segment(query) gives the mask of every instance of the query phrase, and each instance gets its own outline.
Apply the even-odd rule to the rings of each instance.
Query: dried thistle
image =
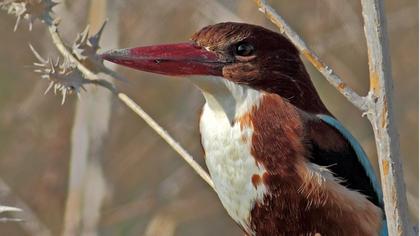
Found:
[[[74,93],[79,96],[81,89],[85,90],[83,85],[90,82],[84,78],[82,73],[77,69],[75,64],[70,62],[71,61],[65,58],[61,64],[59,57],[55,61],[50,58],[45,59],[30,45],[32,51],[39,62],[34,63],[35,68],[35,72],[40,73],[42,78],[50,81],[50,83],[46,90],[44,94],[48,93],[52,88],[55,95],[59,91],[62,96],[62,105],[65,102],[66,96]]]
[[[52,12],[52,8],[59,3],[49,0],[0,0],[0,8],[7,11],[10,14],[14,15],[18,18],[14,27],[14,31],[16,31],[22,18],[28,20],[29,24],[29,30],[33,30],[32,29],[33,24],[37,18],[38,19],[46,23],[52,23],[53,21]]]
[[[100,48],[99,44],[102,33],[105,27],[107,21],[105,21],[97,33],[89,37],[89,24],[86,28],[82,33],[78,34],[75,41],[72,46],[72,52],[75,57],[84,65],[90,70],[95,73],[97,73],[104,70],[105,68],[103,64],[103,59],[96,53]]]

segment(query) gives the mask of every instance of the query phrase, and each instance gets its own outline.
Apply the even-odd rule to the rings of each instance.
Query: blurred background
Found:
[[[27,66],[36,61],[27,44],[31,43],[45,56],[58,55],[43,24],[36,22],[31,33],[25,22],[13,33],[15,18],[1,11],[0,16],[0,194],[0,204],[22,207],[25,211],[17,214],[26,221],[22,223],[0,223],[0,235],[209,235],[242,235],[241,231],[225,212],[215,194],[167,144],[163,141],[135,114],[102,88],[89,88],[87,92],[82,92],[80,101],[76,96],[69,97],[64,105],[60,105],[62,99],[52,93],[42,96],[49,82],[41,79]],[[69,45],[89,22],[94,33],[107,16],[109,20],[101,45],[103,49],[185,41],[196,31],[209,24],[226,21],[238,21],[261,25],[271,29],[277,30],[257,9],[253,1],[237,0],[156,0],[152,1],[128,0],[71,0],[54,9],[62,21],[60,29]],[[366,94],[369,89],[367,52],[363,29],[360,1],[336,0],[295,1],[278,0],[270,1],[272,5],[323,59],[353,88],[360,94]],[[418,222],[418,86],[419,81],[418,66],[418,0],[413,0],[386,1],[386,9],[394,84],[395,112],[399,132],[411,220]],[[137,102],[204,165],[198,134],[198,114],[204,101],[198,90],[185,80],[169,78],[111,66],[130,80],[126,83],[116,81],[117,86]],[[305,62],[308,70],[323,100],[331,110],[360,141],[377,171],[377,160],[372,130],[366,118],[330,86],[312,66]]]

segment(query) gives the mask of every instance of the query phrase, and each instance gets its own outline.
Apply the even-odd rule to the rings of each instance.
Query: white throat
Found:
[[[231,217],[243,227],[249,235],[254,235],[250,226],[250,213],[256,201],[262,202],[265,194],[267,190],[263,184],[258,184],[253,181],[255,177],[260,178],[266,171],[262,165],[258,165],[251,153],[252,143],[252,139],[254,130],[252,122],[245,122],[241,123],[241,118],[248,113],[259,106],[263,93],[246,86],[240,85],[219,77],[196,77],[191,78],[192,82],[200,88],[206,100],[200,122],[200,130],[202,143],[206,156],[206,163],[215,186],[216,191],[223,205]]]
[[[231,124],[235,119],[240,117],[250,110],[254,105],[258,106],[261,93],[260,91],[253,89],[245,85],[240,85],[220,77],[210,76],[198,76],[194,77],[190,77],[190,79],[202,92],[206,100],[207,106],[214,112],[220,115],[225,115]]]

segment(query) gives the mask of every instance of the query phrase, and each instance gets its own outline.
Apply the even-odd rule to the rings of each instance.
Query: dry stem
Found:
[[[169,134],[150,117],[143,109],[126,95],[123,93],[117,93],[118,98],[123,102],[139,116],[157,133],[185,160],[197,173],[204,180],[214,189],[214,185],[211,179],[205,170],[194,160],[192,156],[175,141]]]
[[[402,164],[400,156],[398,133],[395,124],[393,113],[391,66],[388,48],[386,25],[383,0],[361,0],[362,11],[365,27],[364,27],[368,51],[370,79],[369,106],[368,118],[373,126],[376,142],[381,178],[383,194],[387,219],[388,229],[390,235],[411,235],[413,230],[409,228],[408,218],[407,201]]]

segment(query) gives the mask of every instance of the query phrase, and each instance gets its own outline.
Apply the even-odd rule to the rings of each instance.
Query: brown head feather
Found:
[[[193,35],[192,40],[198,45],[218,54],[221,60],[227,62],[223,68],[223,77],[237,83],[242,84],[271,93],[275,93],[290,101],[290,103],[307,112],[316,113],[330,114],[320,99],[300,58],[299,53],[295,46],[285,37],[280,34],[262,27],[248,24],[227,22],[208,26]],[[250,44],[254,48],[254,52],[248,56],[243,56],[235,55],[235,49],[238,45],[243,43]]]

